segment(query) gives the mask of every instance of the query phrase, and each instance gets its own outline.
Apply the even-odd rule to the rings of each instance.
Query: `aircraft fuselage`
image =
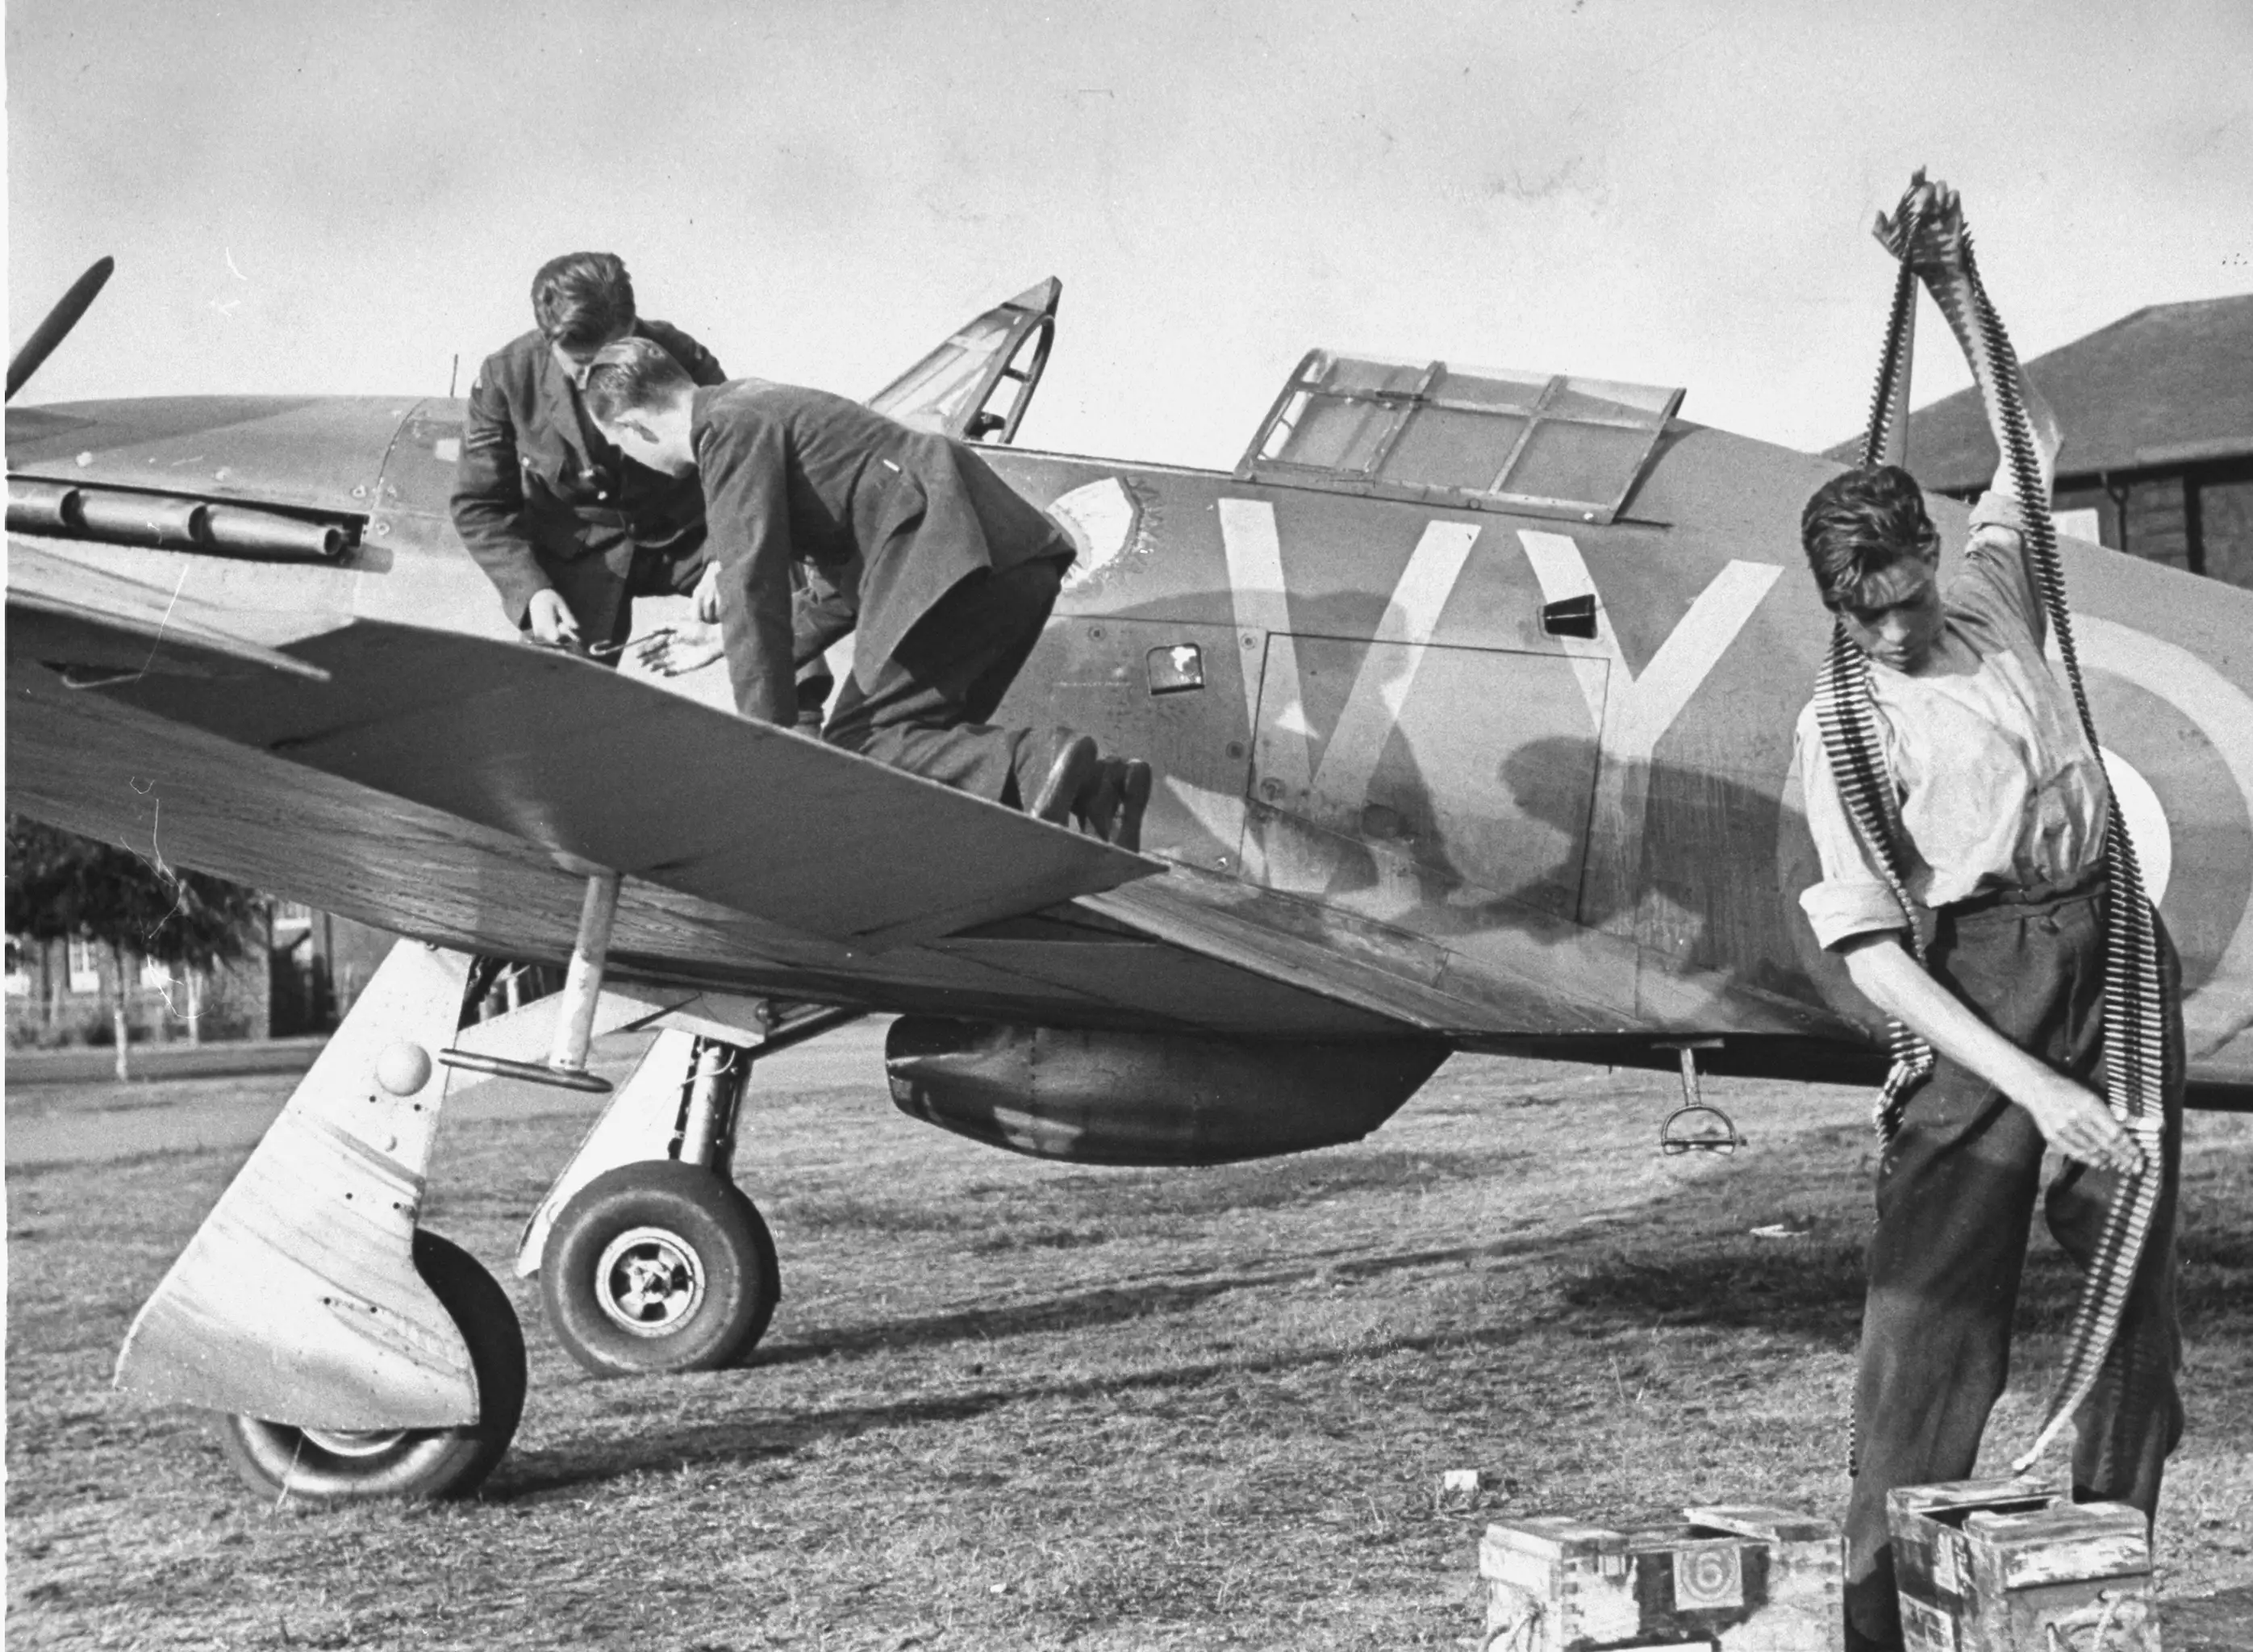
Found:
[[[1144,832],[1149,851],[1273,896],[1264,910],[1481,1007],[1455,1035],[1487,1046],[1622,1056],[1634,1041],[1725,1038],[1742,1064],[1775,1066],[1747,1051],[1865,1053],[1870,1011],[1808,938],[1793,898],[1814,871],[1796,795],[1792,735],[1829,628],[1796,552],[1796,510],[1829,462],[1676,421],[1615,521],[1571,521],[1259,483],[1224,473],[985,448],[1011,484],[1065,521],[1082,549],[1048,633],[1002,708],[1003,720],[1066,722],[1152,760],[1162,778]],[[196,595],[240,615],[244,636],[275,643],[368,617],[503,637],[512,634],[448,517],[464,404],[443,400],[213,398],[33,408],[11,415],[10,473],[92,486],[263,504],[345,524],[357,542],[336,562],[259,562],[192,555]],[[2210,1080],[2253,1080],[2253,596],[2068,540],[2065,554],[2098,722],[2162,910],[2183,953],[2194,1071]],[[183,552],[103,544],[68,550],[158,587],[180,578]],[[1593,637],[1545,624],[1545,607],[1593,595]],[[1964,533],[1961,508],[1934,501],[1951,554]]]

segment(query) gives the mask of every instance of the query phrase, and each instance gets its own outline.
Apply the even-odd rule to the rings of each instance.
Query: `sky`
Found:
[[[2026,357],[2063,344],[2145,304],[2253,290],[2253,11],[2248,0],[1908,3],[1849,9],[1818,0],[1252,0],[1039,6],[962,0],[7,0],[9,333],[18,344],[80,269],[105,252],[119,261],[108,290],[24,394],[25,401],[209,392],[436,394],[528,324],[531,273],[559,251],[613,249],[632,269],[644,313],[687,326],[734,372],[868,394],[973,313],[1050,274],[1063,279],[1058,343],[1020,440],[1039,448],[1228,468],[1301,353],[1316,345],[1688,387],[1684,416],[1790,445],[1821,448],[1862,421],[1891,277],[1866,229],[1922,164],[1962,189],[1988,286]],[[1928,328],[1919,402],[1968,382]]]

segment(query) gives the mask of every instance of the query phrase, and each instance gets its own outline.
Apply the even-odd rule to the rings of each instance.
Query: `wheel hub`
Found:
[[[705,1269],[696,1250],[678,1234],[666,1229],[642,1226],[619,1233],[604,1249],[596,1265],[595,1296],[604,1314],[623,1329],[638,1336],[663,1336],[677,1331],[701,1307],[706,1290]]]
[[[359,1431],[328,1428],[304,1427],[299,1431],[307,1442],[334,1457],[350,1459],[372,1458],[384,1453],[407,1437],[407,1431],[399,1429]]]

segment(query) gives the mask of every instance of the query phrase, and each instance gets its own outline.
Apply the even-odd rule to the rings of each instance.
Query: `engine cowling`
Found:
[[[1449,1053],[1446,1044],[1426,1039],[1337,1042],[1266,1041],[1196,1035],[1077,1030],[908,1015],[894,1022],[887,1041],[887,1068],[894,1101],[908,1115],[986,1143],[1040,1158],[1124,1166],[1196,1166],[1291,1153],[1358,1140],[1391,1117],[1426,1080]]]

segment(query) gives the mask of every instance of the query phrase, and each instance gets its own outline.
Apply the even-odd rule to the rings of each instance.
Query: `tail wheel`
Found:
[[[548,1322],[558,1341],[581,1365],[598,1376],[715,1370],[740,1362],[763,1336],[781,1293],[772,1239],[753,1203],[731,1181],[704,1168],[667,1160],[628,1163],[596,1178],[571,1199],[555,1223],[541,1254],[541,1291]]]
[[[471,1354],[479,1409],[478,1421],[455,1428],[356,1431],[303,1427],[236,1415],[221,1416],[217,1425],[223,1451],[238,1476],[263,1499],[326,1506],[370,1500],[459,1498],[475,1490],[503,1458],[520,1418],[527,1386],[525,1344],[514,1308],[493,1277],[464,1250],[434,1233],[417,1231],[413,1241],[415,1266],[461,1331]]]

